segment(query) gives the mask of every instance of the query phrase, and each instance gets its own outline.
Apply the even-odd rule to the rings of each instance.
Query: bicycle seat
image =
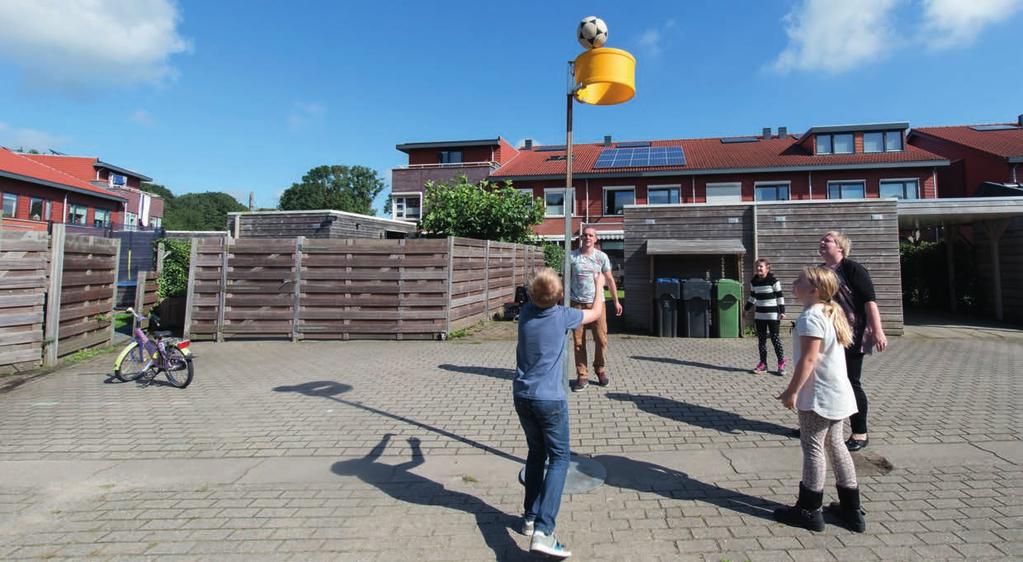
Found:
[[[166,330],[161,330],[152,332],[153,336],[162,338],[164,337],[168,337],[172,335],[172,331]]]

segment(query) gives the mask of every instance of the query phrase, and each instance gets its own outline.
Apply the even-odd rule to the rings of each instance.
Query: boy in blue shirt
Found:
[[[523,306],[518,321],[518,342],[516,356],[516,374],[513,384],[514,404],[526,437],[529,450],[525,467],[524,534],[532,537],[529,551],[563,559],[572,555],[554,536],[555,521],[559,508],[570,458],[568,410],[564,387],[564,361],[567,334],[581,325],[591,323],[603,317],[604,299],[595,299],[592,308],[583,311],[559,305],[563,298],[563,286],[557,272],[545,267],[531,279],[528,289],[530,302]],[[598,294],[603,294],[604,276],[598,273],[594,279]],[[544,465],[549,458],[549,463],[545,476]]]

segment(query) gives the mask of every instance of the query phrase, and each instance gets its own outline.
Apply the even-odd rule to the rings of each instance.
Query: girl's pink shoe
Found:
[[[752,370],[752,373],[757,374],[762,374],[767,372],[767,365],[763,362],[759,362],[756,367]]]

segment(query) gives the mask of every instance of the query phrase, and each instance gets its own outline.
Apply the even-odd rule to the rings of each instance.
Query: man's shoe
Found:
[[[861,506],[859,492],[859,488],[847,488],[840,486],[836,486],[840,502],[832,502],[826,511],[838,518],[844,527],[854,532],[861,533],[866,531],[865,513]]]
[[[798,500],[795,506],[778,508],[774,512],[774,519],[782,523],[792,526],[799,527],[818,532],[824,531],[825,527],[821,506],[823,502],[823,491],[815,492],[806,488],[800,483]]]
[[[604,387],[608,386],[609,382],[609,378],[604,370],[597,373],[598,379],[598,386]]]
[[[869,444],[869,437],[862,440],[853,439],[851,436],[845,443],[847,448],[850,452],[856,452],[865,449]]]
[[[523,519],[521,530],[521,534],[522,534],[528,537],[532,537],[534,533],[535,529],[535,521],[533,520]]]
[[[751,371],[752,373],[757,374],[763,374],[767,372],[767,365],[761,360]]]
[[[586,389],[588,385],[588,378],[584,377],[579,377],[574,384],[571,389],[574,392],[579,392]]]
[[[530,546],[530,552],[542,554],[559,559],[565,559],[570,557],[571,553],[564,545],[559,542],[552,533],[548,535],[541,531],[537,530],[533,534]]]

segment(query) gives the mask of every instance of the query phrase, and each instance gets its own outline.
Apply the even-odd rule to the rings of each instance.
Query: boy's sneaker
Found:
[[[579,377],[574,384],[571,389],[574,392],[578,392],[582,391],[586,389],[588,385],[588,377],[584,378],[585,377]]]
[[[553,534],[548,535],[538,530],[533,534],[530,546],[530,552],[543,554],[558,559],[565,559],[571,557],[571,552],[562,544],[557,540]]]
[[[780,376],[784,376],[786,373],[786,367],[787,363],[784,359],[780,361],[779,361],[777,374]]]
[[[522,524],[521,533],[528,537],[532,537],[534,533],[535,529],[535,520],[530,520],[524,519]]]
[[[756,367],[752,370],[752,373],[757,374],[762,374],[767,372],[767,365],[763,362],[759,362]]]

